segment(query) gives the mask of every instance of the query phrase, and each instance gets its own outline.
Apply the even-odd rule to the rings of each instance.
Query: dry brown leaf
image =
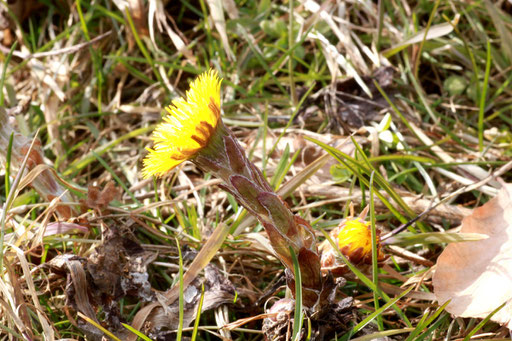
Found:
[[[102,243],[96,246],[94,250],[87,259],[69,254],[63,254],[53,258],[42,266],[50,269],[53,274],[67,277],[67,283],[65,293],[67,310],[71,318],[76,312],[98,322],[99,318],[97,314],[101,312],[101,324],[121,340],[127,340],[128,331],[121,324],[121,317],[119,307],[119,301],[124,298],[134,299],[141,302],[149,302],[155,299],[149,280],[147,266],[156,259],[156,253],[145,251],[131,235],[130,223],[111,222],[109,226],[103,225]],[[91,340],[102,340],[103,333],[82,317],[73,324]]]
[[[98,186],[90,185],[88,186],[87,199],[83,200],[80,200],[83,209],[92,208],[100,210],[106,209],[109,203],[114,200],[120,196],[119,192],[112,181],[109,181],[102,189]]]
[[[62,183],[68,184],[63,181],[58,175],[53,168],[45,164],[43,149],[39,139],[35,140],[33,148],[31,149],[32,140],[22,135],[18,130],[15,124],[15,120],[8,112],[5,108],[0,108],[0,162],[6,162],[8,148],[11,135],[13,136],[12,147],[11,166],[13,171],[19,171],[28,152],[28,158],[26,168],[29,172],[20,182],[20,186],[22,187],[30,184],[45,200],[50,201],[55,198],[59,198],[61,202],[67,203],[76,201],[73,196]],[[75,209],[71,206],[62,205],[57,207],[57,211],[61,218],[68,219],[76,215]]]
[[[488,239],[472,242],[449,244],[437,260],[437,268],[433,278],[434,294],[441,305],[451,299],[446,309],[450,313],[463,317],[475,317],[484,318],[501,305],[506,302],[504,307],[493,316],[492,320],[499,323],[507,324],[508,329],[512,329],[512,188],[512,184],[504,184],[498,195],[487,203],[475,210],[462,221],[461,233],[479,233],[489,235]]]
[[[216,266],[209,264],[205,267],[205,276],[204,281],[196,277],[184,290],[184,301],[183,326],[189,326],[195,319],[197,315],[199,303],[202,293],[202,287],[204,287],[204,293],[203,304],[201,310],[203,312],[216,308],[224,304],[229,304],[233,303],[235,289],[233,285],[221,272]],[[149,329],[147,330],[143,329],[144,332],[154,340],[163,340],[171,339],[172,335],[175,335],[175,331],[179,326],[179,302],[175,301],[173,304],[155,309],[144,325]]]

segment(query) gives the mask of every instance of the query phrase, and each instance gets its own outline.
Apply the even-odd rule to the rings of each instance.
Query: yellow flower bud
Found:
[[[371,264],[372,254],[371,223],[362,221],[359,217],[354,219],[348,220],[341,224],[337,239],[338,246],[340,250],[352,263],[357,264],[361,262]],[[384,255],[380,246],[380,231],[377,229],[377,257],[379,261],[384,260]]]

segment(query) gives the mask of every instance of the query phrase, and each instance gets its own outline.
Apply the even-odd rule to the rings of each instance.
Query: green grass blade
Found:
[[[281,81],[279,81],[272,71],[270,67],[262,55],[258,47],[256,46],[244,27],[238,24],[237,28],[253,53],[256,58],[260,64],[264,69],[268,75],[272,78],[276,86],[278,87],[285,97],[289,98],[289,94],[286,90],[281,84]],[[258,89],[258,87],[254,87],[254,89]]]
[[[439,330],[440,326],[449,316],[450,315],[446,314],[440,318],[434,323],[423,333],[417,337],[414,341],[421,341],[427,338],[432,341],[432,333],[438,330]]]
[[[71,163],[68,167],[63,173],[64,176],[69,176],[74,173],[79,171],[97,159],[93,152],[100,156],[113,148],[125,140],[136,137],[140,135],[143,135],[153,130],[155,126],[151,126],[145,127],[134,130],[124,135],[113,141],[107,143],[98,147],[80,159],[75,161]]]
[[[379,271],[378,262],[378,251],[376,230],[375,219],[374,190],[374,179],[375,173],[374,170],[371,174],[369,187],[370,193],[370,212],[371,232],[372,254],[372,280],[375,286],[378,287],[378,275]],[[383,321],[381,316],[377,314],[376,318],[379,331],[385,330],[384,329]],[[374,305],[376,312],[379,308],[379,298],[376,292],[374,290],[373,295],[374,301]]]
[[[385,240],[386,244],[391,244],[405,246],[421,244],[421,245],[460,242],[467,242],[487,239],[489,237],[485,234],[473,233],[463,233],[441,232],[409,233],[411,232],[402,232]]]
[[[123,323],[121,323],[123,327],[124,327],[134,334],[141,338],[142,340],[147,341],[152,341],[151,339],[141,332],[135,329],[131,326],[127,324]]]
[[[178,252],[179,268],[179,295],[178,299],[179,309],[179,320],[176,339],[177,341],[181,341],[183,329],[184,325],[183,326],[184,320],[184,292],[183,269],[183,263],[182,254],[179,242],[176,237],[176,243]]]
[[[128,8],[126,8],[125,14],[130,28],[135,40],[138,47],[152,69],[158,81],[167,92],[171,91],[167,87],[165,83],[162,79],[160,74],[155,66],[155,64],[149,53],[141,40],[134,23]]]
[[[367,325],[374,319],[381,315],[382,313],[395,304],[403,297],[409,293],[414,287],[411,287],[406,290],[405,290],[399,295],[385,304],[381,307],[377,309],[372,313],[355,326],[353,328],[351,332],[353,334],[357,333],[359,331]]]
[[[491,62],[491,49],[490,42],[488,39],[487,44],[487,53],[485,73],[483,86],[480,95],[479,111],[478,120],[478,131],[479,149],[481,153],[484,147],[483,143],[484,121],[484,117],[486,100],[487,90],[489,86],[489,78]]]
[[[113,333],[106,329],[100,324],[98,323],[94,320],[85,315],[79,311],[77,313],[79,317],[83,319],[88,323],[92,325],[98,329],[106,335],[106,336],[115,341],[121,341],[121,339],[120,339],[113,334]]]
[[[10,134],[7,152],[5,167],[5,197],[7,198],[8,194],[10,190],[10,174],[12,150],[14,134],[14,132]]]
[[[289,162],[285,162],[285,166],[280,172],[273,184],[274,190],[275,188],[276,192],[281,185],[284,180],[285,177],[288,172],[293,164],[294,164],[301,151],[302,150],[297,150],[294,154],[289,161],[287,157],[285,160]],[[277,174],[278,173],[274,174],[277,175]]]
[[[268,155],[272,154],[275,150],[281,139],[286,133],[288,129],[292,124],[294,119],[298,113],[303,104],[308,97],[310,93],[314,88],[315,84],[311,85],[302,97],[299,103],[296,107],[286,125],[275,142],[273,146],[269,152]]]
[[[380,174],[370,162],[368,158],[360,146],[355,139],[351,137],[354,145],[366,164],[367,167],[361,167],[368,176],[374,171],[376,181],[379,186],[384,189],[393,200],[412,218],[416,215],[410,208],[403,200],[401,196],[393,189],[387,180],[383,178]],[[345,158],[351,161],[356,165],[362,166],[362,164],[357,162],[358,161],[344,153]],[[365,186],[369,186],[369,182],[364,182]],[[417,225],[421,227],[420,223]],[[424,230],[424,228],[421,229]]]
[[[3,90],[6,78],[7,78],[7,68],[9,64],[13,54],[17,46],[17,41],[15,41],[11,47],[9,52],[7,56],[3,62],[4,63],[3,68],[2,75],[0,79],[0,106],[3,107],[4,105],[4,92]]]
[[[508,303],[509,302],[505,302],[493,311],[476,326],[467,334],[463,341],[470,341],[470,340],[474,334],[475,335],[490,319]]]
[[[424,31],[424,35],[421,41],[416,55],[416,59],[414,64],[415,70],[414,68],[414,73],[415,77],[418,77],[418,73],[421,55],[426,40],[431,29],[432,24],[433,20],[438,14],[437,9],[440,3],[440,0],[437,0],[434,5],[433,9],[431,10],[427,24]],[[451,23],[440,24],[438,27],[444,25],[443,29],[438,29],[438,36],[444,35],[450,33],[453,29]]]
[[[10,209],[12,205],[17,194],[17,188],[21,180],[31,152],[38,138],[39,129],[33,138],[30,146],[26,153],[24,158],[20,166],[17,174],[13,182],[7,197],[0,215],[0,277],[3,278],[4,274],[3,264],[4,254],[4,240],[5,234],[7,213]],[[4,108],[0,107],[0,110],[5,110]]]
[[[414,161],[422,163],[434,163],[435,161],[434,159],[426,157],[413,155],[401,154],[387,154],[385,155],[381,155],[374,157],[368,157],[367,159],[370,163],[388,161]]]
[[[362,173],[357,170],[361,169],[365,174],[370,174],[371,172],[364,163],[358,161],[346,154],[330,146],[310,137],[306,137],[304,138],[320,146],[348,169],[352,171],[360,180],[365,186],[369,186],[369,181],[364,177]],[[387,208],[403,223],[407,222],[407,219],[388,201],[386,197],[377,190],[375,193]],[[411,210],[395,192],[391,190],[390,194],[397,203],[401,204],[402,208],[413,216],[414,214]],[[379,181],[378,185],[384,184],[385,189],[389,189],[390,187],[385,185],[383,181]],[[357,169],[351,166],[351,164],[358,168]]]
[[[351,341],[369,341],[377,339],[381,340],[386,338],[386,337],[404,333],[411,331],[414,328],[405,328],[401,329],[393,329],[379,332],[366,335],[351,339]]]
[[[406,340],[407,341],[415,341],[417,336],[418,335],[429,325],[444,311],[446,307],[450,302],[451,301],[447,301],[440,307],[429,317],[425,314],[420,321],[414,331],[410,334]]]
[[[198,305],[196,314],[196,318],[194,324],[193,333],[192,331],[191,341],[195,341],[197,337],[198,329],[201,315],[204,298],[205,291],[204,286],[204,282],[201,287],[201,296]]]
[[[302,304],[302,285],[300,268],[297,257],[291,245],[289,248],[294,268],[295,292],[295,306],[294,321],[292,339],[290,340],[297,341],[300,339],[300,333],[302,326],[304,315]]]
[[[275,190],[279,187],[278,182],[279,178],[283,175],[284,177],[283,173],[286,175],[285,170],[290,168],[287,166],[290,154],[290,151],[289,144],[287,144],[284,150],[280,160],[275,170],[275,172],[270,181],[270,182],[271,187]]]

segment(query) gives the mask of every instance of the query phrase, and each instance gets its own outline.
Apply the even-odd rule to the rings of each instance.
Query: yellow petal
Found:
[[[220,88],[221,80],[215,70],[210,70],[202,74],[191,83],[190,90],[186,92],[186,99],[182,98],[173,101],[171,105],[166,108],[168,114],[156,128],[151,137],[154,142],[153,149],[148,149],[149,153],[144,160],[143,177],[147,178],[153,175],[162,176],[182,162],[193,157],[209,143],[211,137],[215,130],[220,119]]]

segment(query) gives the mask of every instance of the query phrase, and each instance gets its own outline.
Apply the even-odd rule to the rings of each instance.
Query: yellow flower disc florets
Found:
[[[371,229],[370,222],[365,222],[356,218],[345,222],[343,227],[338,235],[338,245],[340,249],[352,262],[357,263],[360,261],[371,261],[372,242],[371,235]],[[377,258],[380,260],[385,257],[380,248],[380,237],[377,231]]]
[[[212,135],[215,131],[220,118],[220,88],[221,80],[215,70],[208,70],[191,83],[190,90],[186,92],[186,99],[182,98],[175,100],[166,109],[169,113],[156,128],[151,137],[154,142],[153,149],[148,148],[149,153],[143,161],[144,165],[142,173],[145,178],[155,175],[162,176],[184,161],[193,157],[208,144]]]

